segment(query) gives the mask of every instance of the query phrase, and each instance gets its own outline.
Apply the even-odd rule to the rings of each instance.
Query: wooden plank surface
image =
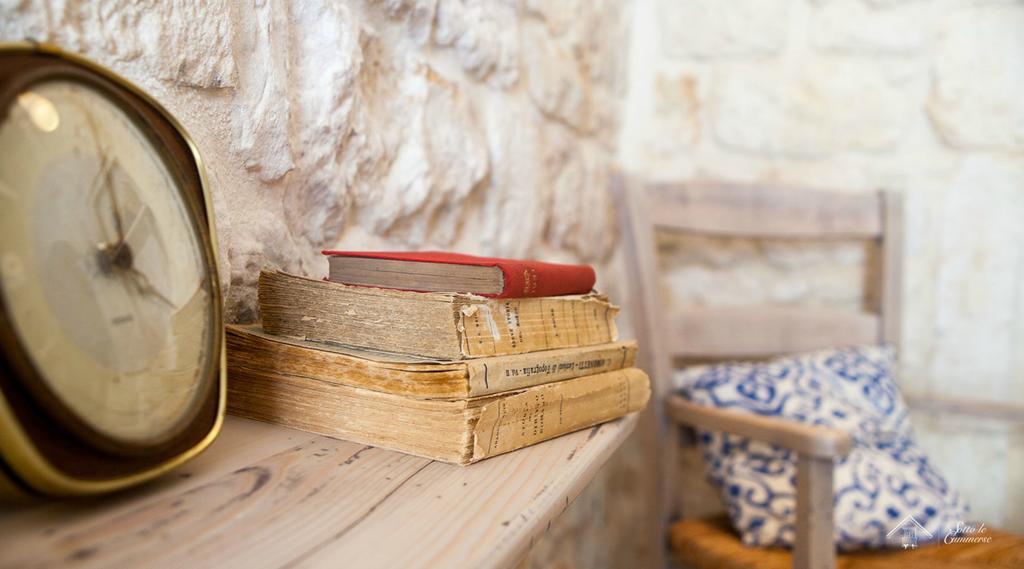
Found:
[[[880,199],[878,194],[853,194],[796,188],[710,182],[691,182],[683,184],[651,184],[649,193],[651,218],[656,227],[672,230],[738,237],[837,239],[869,239],[878,237],[882,230]]]
[[[152,484],[104,498],[0,507],[0,567],[274,567],[297,566],[422,567],[505,567],[514,564],[544,532],[550,521],[579,493],[633,428],[635,417],[629,417],[504,455],[465,468],[229,416],[222,434],[210,449],[192,462]]]
[[[678,357],[711,358],[735,358],[760,357],[833,347],[876,343],[879,336],[880,320],[876,314],[817,307],[785,306],[761,306],[714,307],[692,306],[676,311],[673,317],[672,354]]]

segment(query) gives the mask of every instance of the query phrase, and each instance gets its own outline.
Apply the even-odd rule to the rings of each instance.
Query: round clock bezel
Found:
[[[213,440],[221,426],[226,398],[222,301],[219,284],[216,234],[202,161],[195,146],[179,123],[159,104],[135,86],[106,69],[83,58],[63,52],[54,47],[35,44],[0,44],[0,57],[26,65],[31,69],[12,71],[0,94],[1,114],[12,95],[33,84],[56,79],[70,79],[97,90],[129,117],[150,141],[167,168],[182,185],[178,189],[197,232],[212,301],[210,331],[214,353],[208,355],[212,364],[202,382],[210,392],[197,395],[195,414],[181,432],[160,444],[134,446],[102,436],[69,410],[47,386],[19,340],[0,296],[0,471],[27,489],[49,493],[88,493],[112,489],[159,474],[199,452]]]

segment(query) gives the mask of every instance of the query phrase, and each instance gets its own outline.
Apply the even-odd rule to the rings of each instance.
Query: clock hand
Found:
[[[106,183],[106,189],[110,195],[115,223],[115,227],[118,237],[118,242],[114,245],[119,245],[124,239],[123,223],[120,210],[114,190],[110,174],[110,167],[114,164],[100,142],[99,129],[91,112],[85,112],[84,115],[87,121],[87,125],[91,133],[96,152],[100,158],[102,163],[106,165],[102,170]]]
[[[127,270],[132,277],[132,280],[140,292],[153,295],[157,297],[169,307],[173,309],[178,307],[157,289],[152,284],[146,275],[134,267],[129,267]]]
[[[100,173],[105,183],[103,184],[110,198],[117,240],[110,242],[106,241],[97,245],[100,256],[99,262],[103,271],[109,273],[113,268],[128,269],[133,268],[133,254],[131,249],[128,245],[128,237],[146,212],[147,207],[143,206],[132,221],[127,231],[125,229],[124,221],[111,174],[115,160],[110,158],[102,147],[97,143],[97,151],[101,157],[102,165]],[[94,202],[94,210],[98,205],[98,198]],[[106,239],[106,231],[101,219],[101,224],[104,228],[104,236]],[[97,210],[97,217],[102,217]]]
[[[123,221],[110,173],[112,169],[108,166],[104,171],[105,185],[110,197],[112,205],[112,210],[114,217],[115,227],[118,237],[118,245],[124,242],[124,228]],[[107,163],[107,155],[103,152],[103,160]],[[110,166],[113,166],[113,161],[110,161]]]
[[[106,224],[100,211],[99,197],[100,197],[99,191],[102,187],[100,183],[102,179],[106,176],[106,172],[111,164],[107,161],[102,161],[100,167],[92,182],[89,193],[95,215],[100,228],[103,233],[104,240],[107,240],[107,235]]]
[[[115,247],[111,254],[111,258],[117,258],[122,252],[123,248],[127,246],[129,240],[132,236],[141,219],[149,210],[148,206],[143,205],[138,211],[122,237]]]

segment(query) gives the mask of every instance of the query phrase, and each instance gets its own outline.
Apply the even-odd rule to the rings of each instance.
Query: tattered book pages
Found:
[[[229,365],[235,368],[249,368],[275,374],[288,374],[394,394],[420,398],[451,399],[483,396],[558,381],[632,367],[636,358],[636,341],[629,341],[574,348],[568,348],[508,356],[498,356],[459,361],[449,361],[353,348],[336,344],[307,341],[267,334],[259,325],[242,326],[230,325],[226,329]]]
[[[263,327],[267,333],[309,340],[333,342],[360,348],[450,360],[517,354],[546,350],[597,345],[616,341],[618,335],[614,319],[619,310],[600,294],[514,299],[489,299],[474,295],[450,293],[422,293],[345,285],[265,270],[259,280],[259,301]]]
[[[236,358],[229,365],[229,386],[228,409],[232,414],[452,463],[465,465],[575,431],[643,409],[650,396],[649,379],[642,370],[631,368],[549,383],[489,396],[453,400],[423,399],[381,392],[301,376],[271,373],[240,364]]]

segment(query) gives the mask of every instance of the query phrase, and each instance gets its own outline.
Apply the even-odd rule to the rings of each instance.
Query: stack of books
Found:
[[[650,396],[649,380],[644,372],[634,367],[636,343],[618,341],[614,319],[619,309],[591,289],[595,278],[591,267],[493,259],[441,253],[363,253],[329,251],[330,279],[318,280],[272,271],[260,273],[259,296],[262,326],[228,326],[229,411],[233,414],[462,465],[517,449],[641,410]]]

